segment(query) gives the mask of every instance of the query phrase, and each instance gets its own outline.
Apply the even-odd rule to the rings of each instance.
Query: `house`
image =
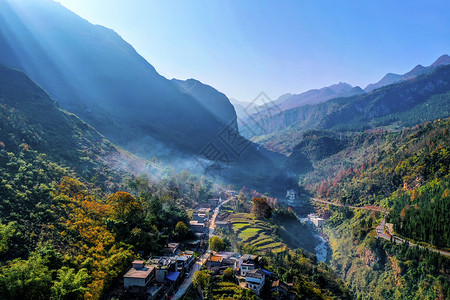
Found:
[[[292,190],[287,190],[286,197],[286,199],[291,200],[293,200],[297,199],[297,192],[296,194],[295,190],[291,189]]]
[[[210,269],[214,267],[220,267],[222,266],[222,262],[223,258],[222,256],[212,255],[208,260],[206,264],[208,269]]]
[[[206,228],[204,224],[197,221],[190,221],[190,227],[193,232],[204,233]]]
[[[198,212],[208,214],[211,210],[211,208],[203,207],[205,208],[200,208],[197,210]]]
[[[205,223],[205,222],[207,218],[206,214],[201,212],[194,212],[192,216],[192,218],[193,220],[198,222],[199,223]]]
[[[144,288],[154,279],[155,275],[155,269],[153,266],[145,264],[145,261],[141,260],[136,260],[132,262],[132,267],[124,276],[124,288],[137,287]]]
[[[247,272],[251,270],[257,269],[259,267],[259,263],[261,259],[262,258],[255,255],[245,254],[238,261],[237,259],[237,264],[236,268],[239,269],[239,272],[241,276],[246,276]]]
[[[166,248],[166,252],[170,254],[168,255],[178,255],[181,251],[180,247],[180,243],[168,243],[167,247]]]
[[[291,283],[288,284],[283,282],[279,280],[277,280],[272,283],[271,292],[274,293],[278,294],[278,298],[276,299],[295,299],[296,295],[293,288],[293,284]]]
[[[259,269],[254,269],[249,271],[248,271],[245,276],[245,287],[252,289],[258,296],[265,283],[265,273],[263,272]]]
[[[155,280],[159,282],[163,282],[170,272],[172,272],[176,271],[176,264],[177,260],[176,257],[169,257],[166,256],[162,257],[153,257],[147,262],[150,263],[154,266],[155,270]]]
[[[215,224],[216,228],[223,228],[227,229],[231,228],[231,224],[230,221],[215,221]]]
[[[186,252],[182,254],[177,256],[176,267],[177,271],[180,272],[181,272],[186,269],[189,268],[194,260],[193,252],[191,251],[184,251]]]

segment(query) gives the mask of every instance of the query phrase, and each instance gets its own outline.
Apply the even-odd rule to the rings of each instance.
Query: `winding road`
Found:
[[[410,247],[418,247],[422,249],[426,248],[430,251],[432,251],[448,257],[450,257],[450,252],[445,251],[428,247],[421,246],[410,242],[397,236],[389,234],[387,230],[386,231],[386,227],[385,216],[382,221],[376,228],[378,238],[381,238],[386,240],[391,241],[391,240],[397,244],[401,244],[407,242]],[[336,206],[346,207],[356,209],[361,209],[374,211],[383,212],[387,215],[390,211],[374,206],[369,206],[359,207],[341,204],[315,198],[310,198],[310,200],[316,202],[324,204],[328,204]]]

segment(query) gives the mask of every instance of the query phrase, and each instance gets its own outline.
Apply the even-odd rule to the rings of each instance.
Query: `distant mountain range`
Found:
[[[365,92],[369,92],[375,89],[398,82],[412,79],[416,77],[427,73],[442,65],[450,65],[450,56],[446,55],[441,55],[434,63],[427,67],[421,66],[423,65],[418,65],[408,72],[402,75],[390,73],[386,74],[381,80],[376,83],[370,84],[364,89]]]
[[[359,95],[365,92],[358,86],[354,87],[349,84],[342,82],[339,83],[319,89],[313,89],[300,94],[285,94],[279,97],[274,103],[282,110],[286,110],[298,107],[303,105],[320,103],[333,98],[344,97]]]
[[[285,154],[290,153],[294,146],[302,140],[302,132],[312,129],[321,129],[341,132],[350,131],[357,132],[382,127],[396,129],[450,116],[450,65],[442,65],[423,75],[376,89],[371,92],[349,97],[337,98],[313,105],[306,105],[268,116],[264,115],[254,119],[253,123],[248,122],[246,126],[252,125],[248,133],[253,135],[252,140],[263,145],[272,151],[278,151]]]
[[[259,118],[263,113],[276,114],[282,111],[286,111],[306,105],[318,104],[334,98],[348,97],[363,94],[388,85],[413,79],[419,76],[430,72],[441,66],[450,64],[450,56],[446,55],[441,55],[434,63],[427,67],[423,67],[422,65],[418,65],[408,72],[402,75],[390,73],[386,74],[381,80],[376,83],[370,84],[363,90],[358,86],[354,87],[347,83],[343,82],[318,89],[314,89],[298,94],[292,94],[288,93],[282,95],[272,103],[273,107],[270,111],[261,106],[252,105],[248,102],[239,101],[234,99],[231,102],[235,107],[238,117],[245,123],[251,123],[252,119]],[[244,135],[252,137],[247,130]]]

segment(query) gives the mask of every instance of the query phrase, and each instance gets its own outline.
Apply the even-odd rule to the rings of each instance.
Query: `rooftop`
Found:
[[[126,278],[135,278],[144,279],[148,277],[150,273],[154,270],[154,267],[152,266],[147,265],[142,268],[138,269],[132,268],[123,276]]]
[[[282,281],[278,280],[277,280],[273,282],[272,287],[273,288],[274,288],[278,287],[287,291],[292,288],[293,284],[292,283],[288,284]]]
[[[262,272],[262,271],[258,269],[253,269],[255,270],[251,270],[246,273],[246,277],[248,277],[260,279],[265,276],[264,272]]]
[[[197,221],[190,221],[190,225],[199,226],[204,226],[204,224]]]
[[[224,257],[220,256],[215,255],[211,257],[210,260],[211,261],[217,262],[221,262],[223,258]]]

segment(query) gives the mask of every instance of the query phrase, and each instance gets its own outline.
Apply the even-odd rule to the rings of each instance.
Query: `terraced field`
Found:
[[[230,221],[232,225],[232,228],[239,242],[243,242],[247,244],[256,248],[261,251],[267,251],[280,252],[286,249],[286,245],[281,242],[276,240],[272,235],[272,230],[269,223],[257,219],[253,216],[249,214],[239,213],[231,216]]]

